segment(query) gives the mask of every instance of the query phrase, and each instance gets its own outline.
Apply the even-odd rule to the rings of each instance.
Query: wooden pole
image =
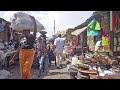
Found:
[[[109,54],[112,56],[113,56],[114,48],[114,34],[112,28],[113,30],[112,24],[113,26],[112,17],[113,19],[112,13],[114,12],[110,11],[110,50]]]

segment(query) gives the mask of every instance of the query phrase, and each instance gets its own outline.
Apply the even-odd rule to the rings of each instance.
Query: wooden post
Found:
[[[114,12],[110,11],[110,36],[109,34],[110,38],[110,50],[109,55],[113,56],[114,48],[114,33],[112,29],[113,28],[112,25],[113,25],[112,18],[112,13]]]

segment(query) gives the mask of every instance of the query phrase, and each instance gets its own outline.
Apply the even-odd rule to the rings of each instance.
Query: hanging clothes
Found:
[[[87,32],[87,36],[97,36],[99,34],[97,30],[88,30]]]
[[[88,36],[87,39],[87,44],[89,48],[90,51],[95,51],[95,47],[94,38],[93,36]]]
[[[118,31],[120,28],[120,14],[117,14],[117,17],[116,28]]]
[[[104,34],[105,35],[109,35],[108,31],[105,27],[104,18],[102,16],[101,21],[101,30]]]
[[[91,30],[101,30],[100,25],[100,23],[95,19],[94,18],[88,26],[88,29]]]
[[[109,38],[104,36],[102,38],[102,46],[108,46],[109,44]]]
[[[98,35],[98,31],[96,30],[92,30],[90,31],[92,34],[92,36],[97,36]]]
[[[87,36],[97,36],[98,34],[98,30],[102,30],[100,28],[100,23],[95,19],[93,19],[88,26],[87,31]]]
[[[118,13],[114,12],[112,14],[112,20],[113,24],[112,25],[112,29],[115,33],[116,31],[117,26],[116,28],[117,22],[117,14]]]

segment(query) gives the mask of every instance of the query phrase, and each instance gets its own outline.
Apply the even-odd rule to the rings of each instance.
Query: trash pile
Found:
[[[70,75],[73,75],[72,78],[77,79],[115,79],[113,78],[119,79],[120,77],[120,63],[116,60],[107,55],[102,55],[97,53],[91,54],[87,53],[86,55],[85,53],[85,57],[81,55],[81,56],[76,57],[76,59],[74,59],[74,65],[72,64],[73,60],[73,57],[71,60],[67,60],[70,62],[68,63],[67,61],[66,65],[67,63],[67,68],[70,73]],[[77,58],[77,62],[76,60]]]

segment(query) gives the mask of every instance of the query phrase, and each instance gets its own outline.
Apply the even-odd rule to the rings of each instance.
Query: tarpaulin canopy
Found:
[[[88,28],[86,27],[85,27],[81,29],[78,29],[74,31],[70,34],[75,35],[77,36],[85,30]]]

